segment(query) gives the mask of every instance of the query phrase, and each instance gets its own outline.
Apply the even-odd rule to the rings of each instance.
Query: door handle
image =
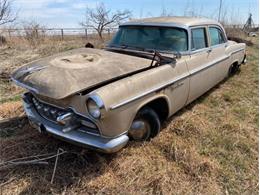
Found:
[[[212,51],[211,47],[208,51],[207,49],[207,53],[213,52]]]

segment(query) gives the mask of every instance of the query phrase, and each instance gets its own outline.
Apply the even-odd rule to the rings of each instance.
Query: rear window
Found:
[[[225,41],[223,33],[219,28],[214,27],[210,27],[209,30],[209,32],[211,43],[212,46],[224,43]]]
[[[195,28],[197,29],[193,29],[191,30],[192,42],[192,50],[195,50],[205,48],[207,47],[207,42],[206,29],[204,28]]]

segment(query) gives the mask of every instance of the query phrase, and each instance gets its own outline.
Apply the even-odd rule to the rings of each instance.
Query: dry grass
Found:
[[[53,138],[40,135],[25,122],[21,127],[15,129],[15,131],[9,130],[0,138],[1,144],[1,157],[0,161],[32,155],[54,152],[60,147],[66,150],[73,151],[73,154],[66,154],[60,158],[54,184],[50,184],[54,160],[51,160],[49,165],[35,165],[15,167],[8,169],[0,170],[0,186],[3,194],[91,194],[96,193],[119,194],[258,194],[258,63],[258,44],[248,48],[248,64],[241,67],[241,72],[222,83],[185,108],[180,111],[165,123],[162,132],[150,142],[144,143],[129,143],[127,147],[115,154],[107,155],[85,150],[59,141]],[[8,102],[0,106],[0,116],[4,118],[11,116],[20,115],[22,111],[13,112],[20,109],[20,102]]]

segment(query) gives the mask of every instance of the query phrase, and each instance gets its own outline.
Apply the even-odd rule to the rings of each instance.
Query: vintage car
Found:
[[[246,60],[245,44],[228,41],[223,27],[216,21],[204,18],[176,17],[160,17],[131,21],[120,25],[118,31],[110,42],[104,49],[84,48],[72,50],[30,63],[18,69],[11,75],[14,83],[28,90],[23,96],[25,111],[32,125],[37,128],[40,132],[44,132],[69,142],[108,153],[116,152],[125,146],[129,140],[144,141],[155,137],[159,132],[163,121],[200,96],[228,76],[234,74]]]

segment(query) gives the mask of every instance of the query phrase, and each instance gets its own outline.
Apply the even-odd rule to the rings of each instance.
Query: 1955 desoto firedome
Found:
[[[129,140],[144,141],[155,137],[160,131],[161,123],[180,109],[200,96],[225,78],[235,73],[246,60],[245,44],[228,41],[223,27],[216,21],[204,18],[174,17],[160,17],[131,21],[119,26],[119,30],[109,44],[103,49],[84,48],[72,50],[30,63],[16,70],[12,75],[12,79],[18,85],[28,90],[23,96],[24,108],[31,124],[41,132],[45,132],[61,139],[86,147],[109,153],[118,151],[126,145]]]

